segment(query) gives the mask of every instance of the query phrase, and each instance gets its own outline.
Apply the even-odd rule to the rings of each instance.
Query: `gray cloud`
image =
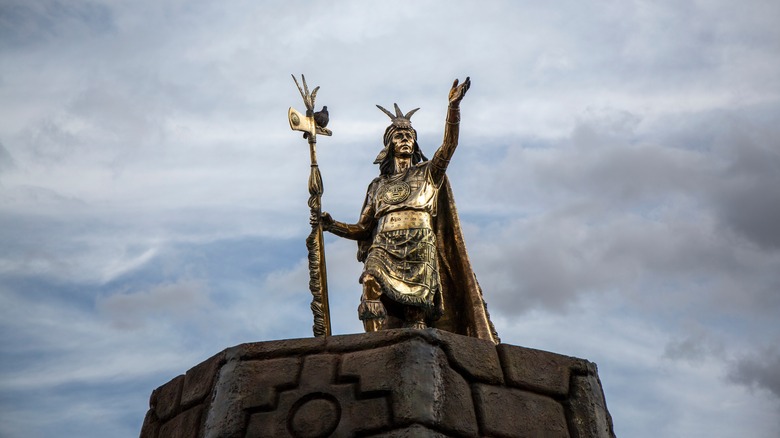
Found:
[[[670,340],[666,345],[664,351],[664,357],[674,360],[685,360],[693,364],[699,364],[706,360],[723,360],[725,355],[725,350],[723,342],[712,334],[707,328],[700,325],[696,325],[688,324],[685,328],[686,333]]]
[[[699,154],[660,147],[604,146],[596,142],[587,150],[593,156],[580,156],[578,148],[554,150],[525,150],[516,159],[511,154],[505,162],[507,169],[498,171],[501,184],[514,184],[509,175],[519,178],[519,190],[513,191],[497,186],[488,190],[491,196],[518,200],[511,203],[524,218],[486,224],[471,245],[478,252],[477,263],[484,271],[483,287],[502,291],[500,296],[507,298],[505,309],[530,309],[536,303],[551,309],[563,309],[581,294],[598,291],[621,290],[642,300],[647,291],[664,295],[687,290],[667,304],[693,306],[694,302],[683,302],[690,293],[707,300],[703,306],[710,310],[734,311],[734,302],[725,297],[746,294],[757,298],[747,311],[759,311],[772,302],[771,308],[777,309],[777,300],[763,300],[776,283],[773,277],[760,275],[766,265],[778,266],[777,256],[766,257],[738,246],[722,227],[716,209],[702,210],[699,200],[708,194],[704,183],[715,180],[705,158]],[[529,201],[535,210],[522,211]],[[513,164],[521,167],[520,171],[508,170]],[[667,283],[659,290],[659,278]]]
[[[770,347],[757,354],[740,358],[733,363],[728,376],[730,381],[752,388],[762,389],[770,392],[780,400],[780,353],[776,347]]]
[[[192,315],[205,312],[213,303],[209,301],[207,291],[202,283],[191,280],[183,280],[175,283],[159,284],[145,290],[114,294],[97,298],[96,306],[99,312],[104,314],[111,320],[111,324],[120,329],[132,329],[140,327],[145,319],[160,318],[169,318],[176,315]]]
[[[546,148],[509,148],[497,171],[486,167],[466,179],[479,189],[468,194],[476,197],[480,191],[512,208],[524,218],[491,224],[479,233],[477,247],[489,277],[482,282],[501,291],[509,308],[527,309],[536,302],[554,310],[574,302],[579,294],[599,290],[618,290],[641,295],[649,288],[658,293],[666,289],[683,290],[708,297],[704,306],[710,310],[733,311],[736,295],[753,297],[746,311],[767,311],[778,308],[778,300],[770,298],[777,283],[777,276],[761,274],[768,265],[779,269],[776,254],[751,251],[751,241],[770,251],[777,233],[764,225],[773,219],[774,203],[763,204],[778,194],[773,148],[761,147],[752,167],[741,164],[742,155],[755,153],[749,145],[731,140],[738,125],[725,125],[706,149],[685,149],[654,144],[654,138],[636,133],[640,120],[624,112],[599,112],[594,120],[581,121],[568,139]],[[740,202],[757,206],[754,210],[730,204],[729,190],[746,180],[753,193],[739,195]],[[687,294],[680,294],[672,303],[679,305]],[[657,280],[663,278],[667,285],[659,290]],[[721,120],[714,116],[709,123]]]
[[[715,203],[725,223],[738,233],[746,237],[759,246],[766,249],[780,249],[780,235],[777,231],[777,225],[780,221],[780,142],[778,138],[777,119],[773,116],[771,120],[761,124],[749,123],[741,119],[734,122],[726,140],[730,146],[727,151],[730,159],[720,175],[719,183],[714,185],[712,195]]]
[[[0,141],[0,175],[6,171],[14,169],[16,166],[13,157],[3,145]]]
[[[4,49],[19,49],[65,39],[87,38],[103,34],[111,30],[111,12],[110,8],[97,2],[89,1],[82,1],[70,2],[58,0],[45,0],[33,3],[17,0],[6,0],[0,13],[0,40]]]

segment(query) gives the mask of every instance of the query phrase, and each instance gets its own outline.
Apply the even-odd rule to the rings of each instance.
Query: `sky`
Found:
[[[305,109],[290,75],[305,74],[310,86],[321,85],[316,103],[329,106],[332,137],[319,137],[318,157],[324,183],[323,208],[340,221],[356,221],[367,185],[379,172],[373,162],[389,119],[374,106],[421,108],[412,118],[423,151],[430,157],[441,142],[449,88],[455,78],[471,77],[472,86],[463,102],[460,144],[448,170],[472,263],[502,342],[584,358],[597,363],[616,434],[622,437],[776,437],[780,435],[780,31],[780,3],[773,1],[426,1],[366,2],[110,0],[0,0],[0,437],[138,437],[151,391],[221,350],[242,343],[312,336],[306,260],[308,146],[286,121],[288,107]],[[361,290],[355,243],[328,235],[325,243],[334,334],[361,333],[356,311]]]

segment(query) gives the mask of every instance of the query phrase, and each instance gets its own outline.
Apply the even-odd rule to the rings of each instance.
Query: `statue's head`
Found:
[[[373,163],[380,164],[380,174],[385,175],[394,173],[395,167],[394,157],[398,156],[411,156],[412,164],[416,164],[423,161],[427,161],[427,159],[422,153],[417,142],[417,133],[411,124],[410,118],[419,108],[410,111],[404,115],[401,111],[397,104],[394,104],[396,114],[394,115],[379,105],[376,106],[391,118],[392,123],[385,131],[383,138],[384,147]]]
[[[397,129],[392,134],[390,140],[395,156],[402,157],[411,157],[416,143],[416,132],[412,129]]]

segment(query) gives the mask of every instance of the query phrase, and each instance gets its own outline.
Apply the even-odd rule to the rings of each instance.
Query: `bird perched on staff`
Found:
[[[327,127],[329,120],[329,114],[327,108],[327,106],[323,106],[321,110],[317,112],[315,112],[313,116],[315,121],[316,125],[323,128]]]
[[[315,123],[316,127],[322,128],[326,127],[329,121],[329,114],[327,108],[327,106],[323,106],[321,110],[314,113],[313,116]],[[308,132],[303,133],[303,138],[308,138],[309,134]]]

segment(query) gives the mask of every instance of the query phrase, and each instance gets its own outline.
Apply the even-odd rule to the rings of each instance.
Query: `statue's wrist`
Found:
[[[320,219],[319,224],[322,230],[325,231],[332,231],[334,221],[329,216],[323,215],[322,215]]]
[[[329,231],[335,234],[339,234],[343,235],[348,233],[349,229],[347,225],[347,224],[333,220],[329,225],[328,230]]]
[[[459,107],[457,106],[453,106],[451,103],[448,110],[447,120],[446,120],[448,124],[455,125],[459,124],[460,120],[460,116]]]

